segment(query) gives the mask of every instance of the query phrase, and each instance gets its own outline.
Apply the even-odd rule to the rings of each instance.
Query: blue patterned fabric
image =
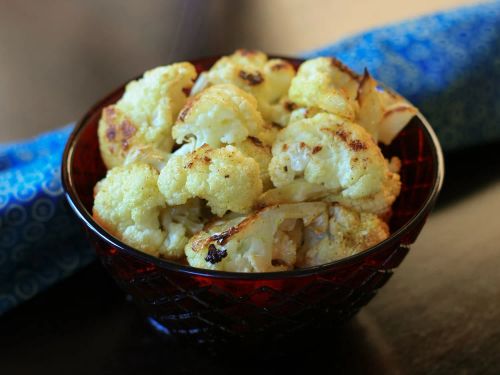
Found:
[[[360,72],[366,65],[374,76],[414,102],[435,128],[446,152],[484,142],[500,141],[500,93],[498,88],[500,81],[500,1],[490,3],[449,11],[370,31],[307,54],[306,56],[333,55]],[[94,256],[76,220],[65,205],[60,179],[60,163],[65,142],[71,130],[70,126],[48,133],[30,141],[0,146],[0,314],[41,291],[89,263]]]
[[[60,171],[62,152],[72,125],[59,130],[43,135],[34,140],[6,145],[0,145],[0,314],[64,278],[90,262],[94,256],[83,234],[82,229],[66,205],[61,184]]]

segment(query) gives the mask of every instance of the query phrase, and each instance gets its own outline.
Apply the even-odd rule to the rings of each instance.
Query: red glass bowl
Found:
[[[402,192],[392,208],[394,212],[390,224],[392,235],[386,240],[359,254],[324,265],[294,271],[252,274],[204,270],[174,263],[151,256],[132,248],[106,232],[92,219],[93,187],[106,173],[98,148],[97,128],[102,109],[120,98],[124,90],[122,86],[93,106],[77,125],[69,138],[63,157],[62,173],[64,189],[70,205],[85,227],[102,263],[123,290],[130,294],[158,330],[183,339],[193,339],[199,342],[218,342],[241,338],[288,338],[304,331],[313,332],[317,329],[323,331],[354,316],[388,280],[409,251],[409,247],[416,239],[436,199],[442,184],[444,172],[443,158],[439,143],[432,129],[423,116],[415,116],[411,122],[383,152],[387,157],[399,156],[402,161]],[[199,72],[209,69],[218,58],[217,57],[193,61]],[[286,58],[298,67],[303,60]]]

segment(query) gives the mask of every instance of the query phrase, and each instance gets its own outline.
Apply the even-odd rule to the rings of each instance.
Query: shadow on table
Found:
[[[4,373],[31,374],[42,368],[48,373],[97,374],[131,374],[161,372],[180,374],[202,373],[206,375],[230,373],[249,374],[285,371],[295,373],[299,371],[324,373],[325,367],[333,372],[364,373],[378,373],[397,372],[398,368],[389,348],[374,322],[367,313],[362,313],[355,319],[339,328],[324,340],[312,340],[295,344],[269,347],[221,348],[214,346],[197,348],[173,343],[160,338],[149,327],[133,305],[125,301],[121,293],[98,263],[94,263],[64,282],[57,285],[0,318],[0,330],[2,338],[0,345],[0,359]]]
[[[392,358],[391,351],[371,319],[363,315],[340,327],[326,340],[322,339],[299,342],[295,344],[285,343],[281,345],[217,347],[213,345],[195,348],[162,341],[150,333],[141,320],[136,320],[129,338],[122,341],[120,346],[115,349],[121,360],[107,363],[105,368],[111,373],[136,373],[140,371],[152,372],[162,368],[178,373],[195,374],[230,374],[291,373],[324,373],[326,368],[331,373],[365,374],[370,373],[398,373],[400,369],[396,361]]]

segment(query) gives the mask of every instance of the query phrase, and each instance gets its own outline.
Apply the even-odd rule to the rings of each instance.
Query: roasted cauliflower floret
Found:
[[[272,149],[273,157],[269,167],[270,175],[275,186],[280,187],[289,183],[298,178],[303,178],[308,182],[321,185],[331,191],[341,192],[346,196],[356,198],[370,195],[380,190],[388,166],[379,149],[370,136],[362,127],[332,114],[320,113],[311,118],[293,122],[279,133]]]
[[[170,207],[166,206],[165,199],[157,187],[158,173],[152,166],[142,163],[136,163],[110,169],[105,178],[96,185],[93,212],[94,219],[109,232],[124,242],[149,254],[169,259],[177,259],[184,256],[184,248],[189,238],[195,233],[202,229],[205,218],[202,203],[199,199],[193,199],[182,205]]]
[[[213,213],[219,216],[223,216],[228,211],[239,213],[248,213],[262,191],[262,183],[258,164],[254,159],[245,156],[236,148],[229,145],[223,148],[213,149],[209,145],[205,145],[186,155],[172,155],[161,172],[158,181],[158,187],[169,205],[175,205],[184,204],[190,198],[198,197],[206,200]]]
[[[163,151],[156,147],[148,145],[143,146],[141,145],[130,150],[125,157],[122,165],[128,165],[138,163],[148,164],[152,166],[159,172],[163,168],[167,161],[169,157],[170,153]]]
[[[334,115],[325,113],[319,113],[311,117],[293,122],[279,133],[272,150],[273,157],[269,165],[270,176],[277,189],[266,192],[261,199],[261,203],[295,202],[299,199],[322,199],[339,202],[361,210],[381,214],[388,210],[399,193],[400,186],[399,175],[390,171],[388,162],[384,158],[380,150],[368,133],[362,127]]]
[[[253,158],[259,165],[260,172],[260,176],[263,184],[263,190],[266,190],[272,187],[272,183],[270,177],[268,169],[269,164],[272,157],[271,147],[265,144],[255,137],[249,137],[242,142],[234,145],[245,156]]]
[[[296,253],[302,242],[302,232],[318,217],[327,214],[327,204],[320,202],[314,203],[302,203],[267,207],[248,216],[229,219],[222,219],[214,224],[209,228],[193,236],[186,246],[185,251],[189,265],[196,267],[217,270],[239,272],[263,272],[280,271],[292,269],[296,261]]]
[[[320,200],[329,202],[340,203],[345,206],[361,212],[366,212],[376,214],[382,216],[390,215],[391,205],[396,199],[400,192],[401,185],[399,173],[388,171],[382,187],[380,191],[374,194],[360,198],[349,198],[344,196],[340,193],[331,193],[321,185],[308,182],[302,179],[295,180],[284,186],[277,188],[273,188],[264,192],[259,198],[258,204],[262,206],[272,205],[282,203],[289,203]]]
[[[311,108],[318,108],[324,111],[338,115],[351,120],[355,118],[357,108],[356,97],[359,84],[359,77],[353,72],[337,60],[325,57],[321,57],[305,61],[300,67],[296,75],[292,80],[289,91],[289,99],[300,106]]]
[[[303,245],[300,249],[297,255],[297,265],[301,267],[306,267],[324,264],[342,258],[353,255],[369,248],[377,244],[385,239],[389,236],[389,229],[386,223],[377,216],[370,213],[360,213],[337,204],[331,206],[328,211],[328,220],[324,217],[318,217],[316,226],[306,227],[304,231]],[[327,228],[325,228],[325,223],[327,223]]]
[[[285,127],[287,116],[287,109],[281,100],[287,95],[290,83],[295,74],[295,70],[293,66],[285,60],[279,59],[270,59],[263,53],[258,51],[238,50],[232,55],[220,58],[209,71],[201,74],[194,87],[192,93],[195,94],[213,85],[225,83],[230,83],[252,94],[257,99],[259,110],[262,114],[266,122],[275,122]]]
[[[363,126],[371,134],[375,141],[380,141],[389,145],[405,125],[417,114],[418,110],[400,96],[387,90],[382,90],[377,87],[377,83],[369,74],[366,69],[360,84],[357,97],[359,108],[356,118],[356,122]]]
[[[401,187],[401,183],[399,174],[391,171],[386,171],[381,189],[376,193],[365,197],[351,198],[341,194],[330,194],[324,198],[325,201],[336,202],[361,212],[366,212],[376,214],[382,216],[389,215],[391,210],[392,205],[400,193]]]
[[[222,84],[210,87],[196,96],[190,98],[180,114],[176,124],[172,130],[172,135],[178,144],[191,140],[196,148],[206,144],[214,148],[227,144],[232,144],[244,141],[249,136],[257,137],[270,145],[273,140],[272,128],[265,123],[257,109],[257,102],[253,96],[231,84]]]
[[[159,256],[159,249],[165,239],[165,235],[160,226],[160,213],[165,207],[165,199],[159,191],[157,185],[158,172],[152,166],[138,163],[121,167],[116,167],[108,171],[106,177],[96,185],[93,212],[93,216],[98,223],[113,235],[129,245],[152,255]]]
[[[186,204],[175,206],[168,206],[162,210],[160,217],[161,224],[166,233],[166,236],[159,250],[160,256],[173,259],[184,257],[184,248],[191,236],[203,229],[203,221],[207,219],[203,203],[200,199],[189,199]]]
[[[193,65],[189,63],[178,63],[167,66],[156,68],[146,72],[141,79],[129,83],[122,98],[115,104],[104,108],[99,124],[98,133],[101,154],[105,165],[109,168],[122,165],[126,156],[132,149],[142,147],[152,147],[166,153],[170,152],[173,144],[171,129],[180,110],[186,102],[186,93],[192,86],[197,74]]]

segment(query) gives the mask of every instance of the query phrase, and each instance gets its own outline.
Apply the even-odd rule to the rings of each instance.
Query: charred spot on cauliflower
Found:
[[[196,197],[206,200],[213,213],[219,216],[223,216],[228,211],[240,213],[248,213],[262,191],[259,164],[253,159],[245,156],[236,148],[229,145],[222,148],[213,149],[207,144],[185,155],[172,155],[161,172],[158,181],[158,187],[169,205],[184,204],[188,199]]]
[[[128,84],[122,97],[116,104],[104,108],[98,129],[99,146],[104,163],[109,168],[122,165],[126,156],[132,149],[145,146],[158,148],[162,152],[170,152],[173,144],[171,130],[178,113],[185,103],[187,98],[185,93],[186,89],[190,89],[197,75],[194,66],[189,63],[179,63],[156,68],[146,72],[142,78]]]

